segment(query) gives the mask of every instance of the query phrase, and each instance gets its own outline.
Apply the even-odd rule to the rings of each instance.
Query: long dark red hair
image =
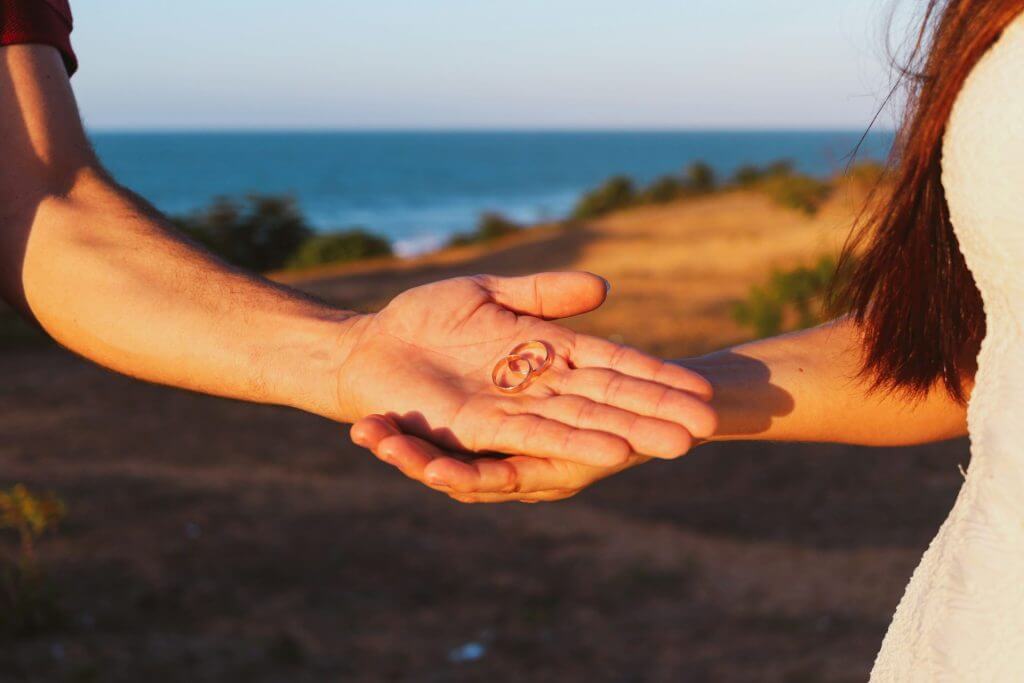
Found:
[[[861,227],[847,245],[841,262],[850,268],[851,276],[839,299],[862,329],[865,343],[864,371],[875,387],[919,396],[941,384],[958,400],[965,400],[964,380],[972,376],[977,352],[985,333],[985,319],[980,294],[962,256],[952,226],[941,180],[942,141],[954,103],[969,73],[1008,25],[1024,11],[1024,0],[929,0],[900,80],[909,89],[907,109],[892,152],[886,182],[882,183]]]

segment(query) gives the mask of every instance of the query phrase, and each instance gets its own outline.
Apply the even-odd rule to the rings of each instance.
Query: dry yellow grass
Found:
[[[518,274],[556,268],[589,270],[607,278],[614,287],[603,309],[569,322],[576,329],[628,343],[668,357],[691,354],[740,340],[747,334],[730,319],[730,304],[744,296],[751,285],[763,280],[774,269],[809,263],[822,254],[837,252],[850,230],[865,195],[863,189],[844,187],[814,217],[780,206],[758,192],[738,191],[626,210],[582,226],[561,229],[547,225],[489,246],[453,249],[413,259],[365,263],[275,276],[346,306],[375,309],[404,288],[443,278],[479,272]]]

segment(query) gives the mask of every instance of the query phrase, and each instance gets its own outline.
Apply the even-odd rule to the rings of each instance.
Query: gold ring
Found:
[[[511,351],[511,355],[520,356],[526,358],[529,362],[534,374],[537,375],[541,374],[549,368],[553,361],[553,355],[548,344],[542,341],[532,340],[518,345]]]
[[[534,368],[527,357],[511,354],[499,360],[492,371],[492,382],[499,391],[510,394],[516,394],[526,389],[535,377]],[[523,377],[517,384],[510,384],[504,382],[502,376],[507,369],[509,373]],[[525,369],[520,365],[525,364]]]

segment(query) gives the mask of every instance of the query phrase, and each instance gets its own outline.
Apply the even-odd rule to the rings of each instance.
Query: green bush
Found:
[[[743,187],[754,185],[762,179],[763,175],[763,171],[760,167],[753,165],[742,165],[735,172],[732,179],[733,184]]]
[[[687,193],[686,188],[681,180],[672,176],[663,176],[644,189],[637,199],[637,203],[651,203],[656,204],[669,202],[681,197]]]
[[[286,264],[287,268],[298,269],[333,263],[341,263],[377,257],[393,256],[392,244],[386,239],[359,228],[354,228],[347,231],[329,232],[316,235],[305,240],[288,260]]]
[[[766,193],[775,201],[783,206],[800,210],[813,215],[832,192],[832,184],[797,172],[790,161],[784,160],[762,167],[751,165],[742,166],[733,174],[732,183],[737,186],[758,189]]]
[[[713,192],[717,187],[717,178],[715,172],[711,166],[704,162],[699,161],[692,164],[685,169],[681,177],[669,175],[660,177],[647,187],[632,201],[636,204],[653,204],[664,203],[685,197]]]
[[[807,328],[825,322],[829,316],[827,296],[834,279],[838,278],[836,285],[841,287],[849,269],[837,274],[837,260],[830,256],[823,256],[815,264],[784,271],[774,271],[765,284],[752,287],[746,300],[737,303],[733,308],[733,317],[737,323],[752,330],[757,337],[768,337],[787,331]]]
[[[498,213],[488,212],[481,215],[475,230],[468,233],[457,233],[448,240],[447,246],[465,246],[475,244],[487,243],[514,233],[520,232],[523,227]]]
[[[242,203],[223,197],[216,199],[209,208],[173,221],[177,227],[210,250],[234,265],[261,272],[281,268],[297,250],[313,233],[291,197],[251,195]]]
[[[776,176],[768,178],[761,183],[761,187],[774,201],[783,206],[799,210],[811,215],[817,212],[821,205],[830,195],[832,188],[830,184],[809,176],[798,174],[784,176]]]
[[[744,187],[755,185],[769,179],[781,177],[787,177],[795,174],[795,168],[792,162],[788,160],[780,160],[764,166],[748,165],[740,166],[735,172],[732,179],[733,184]]]
[[[573,218],[583,220],[600,217],[609,213],[632,205],[636,198],[636,191],[633,181],[625,176],[616,176],[611,178],[596,189],[583,195],[577,204],[573,212]]]
[[[697,161],[688,166],[684,173],[684,186],[691,192],[699,194],[712,192],[716,189],[717,181],[716,175],[712,167],[705,162]]]

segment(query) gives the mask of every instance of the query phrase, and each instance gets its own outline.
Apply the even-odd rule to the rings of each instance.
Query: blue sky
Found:
[[[87,125],[93,128],[614,128],[864,128],[882,100],[890,80],[883,41],[888,0],[461,0],[218,0],[200,3],[159,0],[72,0],[76,24],[73,36],[82,67],[73,81]]]

